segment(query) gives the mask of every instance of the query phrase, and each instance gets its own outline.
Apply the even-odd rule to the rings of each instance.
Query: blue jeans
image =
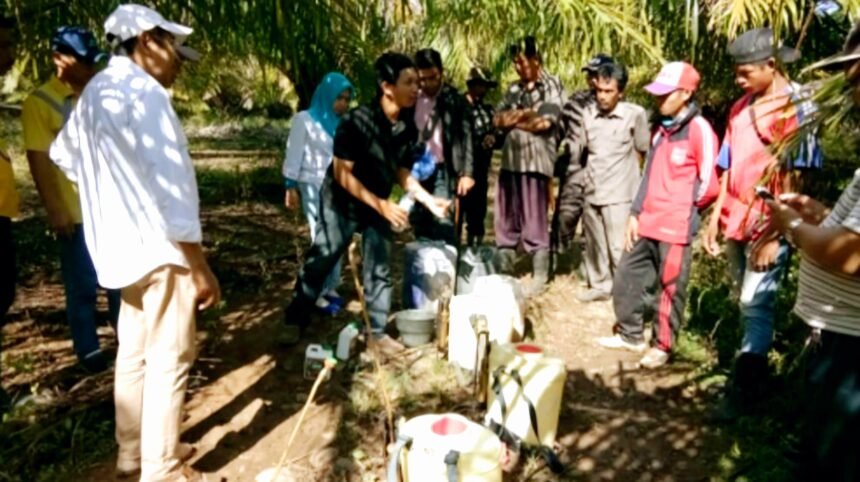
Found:
[[[766,356],[771,346],[774,331],[773,327],[775,306],[777,293],[789,260],[790,250],[787,243],[781,242],[775,262],[769,271],[761,272],[753,271],[748,263],[748,256],[752,243],[727,240],[726,248],[730,271],[736,288],[739,292],[741,317],[744,324],[744,335],[740,352]]]
[[[98,283],[96,272],[85,242],[82,225],[75,225],[74,233],[69,237],[59,237],[62,278],[65,290],[67,316],[76,355],[83,365],[88,367],[93,363],[101,363],[102,360],[95,361],[103,356],[100,347],[96,329],[97,312],[96,307]],[[120,290],[107,290],[110,322],[116,327],[120,305]]]
[[[310,183],[298,182],[298,187],[301,200],[302,209],[308,224],[311,237],[311,243],[313,243],[317,235],[317,230],[319,225],[321,208],[320,201],[320,191],[321,187]],[[342,261],[339,259],[324,282],[322,290],[322,294],[327,294],[336,291],[341,282],[342,265]]]
[[[390,309],[393,285],[390,267],[390,255],[394,236],[389,223],[379,215],[374,214],[368,217],[359,216],[349,212],[353,207],[335,203],[332,187],[324,185],[321,195],[321,216],[314,241],[307,253],[296,284],[294,297],[285,314],[285,322],[306,328],[310,322],[310,313],[315,302],[322,293],[322,286],[335,265],[345,254],[355,233],[361,233],[362,251],[362,274],[365,300],[374,333],[382,333],[386,325]],[[351,199],[350,204],[359,202]]]

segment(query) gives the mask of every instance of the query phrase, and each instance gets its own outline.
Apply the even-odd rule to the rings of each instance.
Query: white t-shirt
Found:
[[[188,150],[188,143],[178,118],[171,105],[169,93],[151,76],[127,57],[114,56],[107,67],[89,82],[69,119],[49,150],[51,158],[79,188],[86,242],[101,285],[108,289],[130,286],[155,269],[168,264],[189,267],[177,242],[199,243],[202,239],[196,178]]]
[[[800,265],[799,288],[794,312],[812,327],[852,336],[860,336],[860,277],[841,274],[826,270],[804,256]],[[821,227],[830,227],[841,226],[860,235],[860,170],[857,170],[851,183],[845,190],[829,216],[821,223]]]

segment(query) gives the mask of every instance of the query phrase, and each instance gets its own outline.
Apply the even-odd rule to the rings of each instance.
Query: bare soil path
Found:
[[[258,187],[253,167],[271,168],[279,160],[266,157],[219,157],[209,152],[198,163],[204,193],[203,221],[208,253],[225,292],[226,305],[219,313],[204,315],[199,323],[199,359],[192,371],[182,439],[197,445],[194,467],[207,473],[208,480],[248,481],[278,461],[312,383],[301,376],[304,345],[290,348],[277,344],[283,306],[289,295],[307,237],[306,226],[279,206],[277,186]],[[531,301],[529,316],[534,327],[535,341],[566,362],[568,373],[558,438],[559,454],[570,469],[566,475],[552,476],[540,460],[527,458],[507,480],[586,480],[691,481],[710,480],[721,457],[728,449],[718,430],[704,423],[703,414],[711,397],[697,388],[697,366],[680,360],[653,372],[636,368],[636,355],[607,351],[597,346],[594,338],[610,333],[613,317],[610,302],[581,305],[574,296],[582,287],[573,275],[559,275],[546,293]],[[366,358],[346,365],[323,387],[288,457],[290,473],[295,481],[383,481],[383,424],[371,367]],[[26,276],[3,343],[3,384],[14,389],[36,391],[55,398],[45,404],[55,407],[91,406],[95,410],[110,410],[112,374],[87,377],[77,370],[64,320],[62,288],[55,273],[45,272]],[[434,412],[457,411],[476,418],[481,412],[453,372],[431,347],[387,364],[387,382],[394,395],[399,418]],[[340,326],[359,317],[355,301],[335,319],[319,320],[308,336],[307,342],[334,341]],[[76,480],[113,481],[113,460],[107,459],[81,472]],[[226,198],[218,203],[220,175],[231,181],[230,193],[251,198],[236,202]],[[347,268],[341,293],[351,300],[356,300]],[[106,326],[99,331],[105,345],[113,345],[113,329]]]

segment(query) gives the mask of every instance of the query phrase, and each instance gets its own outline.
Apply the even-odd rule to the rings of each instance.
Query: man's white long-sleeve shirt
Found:
[[[196,243],[202,240],[196,179],[184,132],[170,101],[169,93],[151,76],[127,57],[114,56],[107,67],[89,82],[70,117],[50,149],[50,158],[78,185],[83,216],[85,239],[96,269],[100,284],[106,288],[120,288],[131,285],[156,268],[169,264],[189,267],[177,243],[182,242]]]

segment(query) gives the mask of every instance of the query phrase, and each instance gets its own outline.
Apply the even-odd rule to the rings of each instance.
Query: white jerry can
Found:
[[[548,356],[540,346],[526,343],[499,344],[492,342],[489,360],[489,373],[490,379],[487,387],[487,413],[484,422],[491,427],[498,425],[527,445],[553,448],[556,436],[566,376],[566,368],[563,360]]]
[[[387,478],[388,482],[487,482],[502,482],[502,469],[503,445],[497,436],[485,427],[473,422],[456,413],[423,415],[413,418],[402,425],[399,431],[395,452],[390,457]]]
[[[476,318],[484,318],[489,342],[508,343],[521,339],[524,331],[523,313],[524,309],[524,297],[518,281],[512,277],[500,275],[489,275],[477,279],[473,293],[453,296],[449,305],[448,361],[455,365],[468,370],[474,370],[479,333],[475,331]]]
[[[518,341],[523,339],[525,328],[526,297],[520,283],[516,278],[506,275],[494,274],[477,278],[473,293],[490,299],[490,316],[499,320],[488,319],[488,325],[504,327],[510,326],[513,333],[509,341]],[[496,340],[500,342],[506,341],[500,338]]]

